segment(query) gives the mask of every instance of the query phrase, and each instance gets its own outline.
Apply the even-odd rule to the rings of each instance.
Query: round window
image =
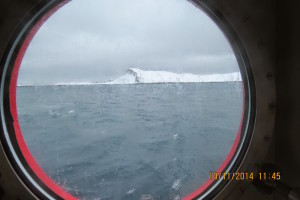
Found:
[[[10,47],[10,52],[7,56],[1,84],[1,116],[6,147],[18,173],[25,178],[27,184],[43,197],[69,199],[75,198],[84,199],[182,199],[209,198],[220,190],[229,180],[219,177],[237,168],[251,137],[249,129],[251,113],[253,109],[250,79],[250,70],[238,41],[226,23],[203,4],[193,4],[189,1],[177,0],[129,0],[125,1],[105,0],[92,0],[80,1],[76,0],[63,5],[53,2],[43,5],[21,30]]]

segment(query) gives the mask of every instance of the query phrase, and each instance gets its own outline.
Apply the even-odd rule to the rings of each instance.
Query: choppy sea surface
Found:
[[[69,86],[45,86],[17,87],[17,100],[18,116],[22,132],[29,149],[40,166],[53,180],[76,197],[81,199],[122,200],[140,200],[143,195],[151,196],[156,200],[180,199],[189,194],[202,185],[209,177],[209,172],[217,170],[231,149],[239,127],[242,110],[242,82],[228,82],[226,83],[193,83],[109,85]]]

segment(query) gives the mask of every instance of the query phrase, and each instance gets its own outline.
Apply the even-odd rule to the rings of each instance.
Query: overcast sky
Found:
[[[236,59],[230,46],[223,34],[209,17],[189,2],[185,0],[73,0],[54,13],[44,24],[34,37],[27,50],[20,68],[18,84],[48,84],[60,82],[68,82],[97,81],[102,82],[117,78],[125,73],[126,69],[133,67],[145,70],[161,70],[182,73],[205,74],[234,72],[239,70]]]

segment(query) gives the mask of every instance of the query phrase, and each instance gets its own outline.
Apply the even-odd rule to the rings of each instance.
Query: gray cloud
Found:
[[[223,73],[238,71],[236,59],[226,39],[218,28],[207,15],[186,0],[128,0],[124,1],[118,0],[73,0],[55,13],[39,30],[28,48],[21,66],[18,82],[23,84],[64,82],[69,81],[106,81],[122,75],[127,68],[134,67],[147,70],[163,70],[198,74]]]

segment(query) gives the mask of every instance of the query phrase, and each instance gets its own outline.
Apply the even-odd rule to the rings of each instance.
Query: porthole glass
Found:
[[[182,0],[129,0],[125,1],[107,0],[70,1],[57,11],[41,26],[30,43],[22,61],[17,80],[16,99],[18,121],[24,141],[37,164],[51,180],[75,197],[83,199],[183,199],[199,189],[210,177],[210,173],[226,167],[235,152],[240,139],[241,123],[244,111],[244,87],[239,66],[232,48],[224,34],[208,16],[191,2]]]

